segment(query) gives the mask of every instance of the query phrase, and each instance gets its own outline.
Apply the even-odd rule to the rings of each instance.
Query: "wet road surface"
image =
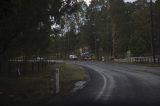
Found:
[[[77,104],[91,105],[102,106],[100,105],[110,106],[114,105],[131,106],[160,106],[160,68],[156,68],[141,66],[132,65],[124,64],[112,63],[92,62],[82,62],[79,61],[75,62],[67,62],[70,64],[77,64],[81,66],[86,68],[88,71],[89,76],[90,74],[90,79],[86,85],[82,90],[80,90],[75,93],[71,94],[71,96],[67,99],[67,103],[74,104],[78,105]]]

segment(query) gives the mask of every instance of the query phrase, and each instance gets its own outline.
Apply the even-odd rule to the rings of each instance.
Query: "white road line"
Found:
[[[99,73],[102,77],[104,81],[103,86],[102,88],[98,94],[95,99],[95,101],[99,100],[104,93],[106,89],[107,85],[107,80],[105,76],[101,73]]]
[[[108,78],[107,91],[105,95],[104,101],[105,100],[109,100],[109,99],[112,94],[113,90],[115,87],[116,86],[114,78],[110,75],[106,73],[103,73],[107,76],[105,77]]]
[[[88,67],[92,69],[98,73],[103,79],[103,84],[101,89],[95,98],[94,101],[102,100],[106,101],[109,100],[110,95],[111,97],[112,92],[115,87],[115,82],[112,76],[105,72],[108,71],[103,68],[99,68],[101,67],[97,66],[90,64],[91,65],[87,64],[83,64],[79,63],[77,64]]]
[[[111,95],[113,90],[115,87],[115,82],[112,76],[107,74],[108,73],[103,72],[99,73],[101,72],[98,72],[102,77],[104,81],[102,88],[98,94],[95,99],[95,101],[99,100],[108,101]]]

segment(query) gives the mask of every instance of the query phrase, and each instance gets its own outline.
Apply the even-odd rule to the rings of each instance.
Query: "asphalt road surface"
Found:
[[[85,105],[89,106],[90,105],[94,105],[99,106],[103,105],[104,106],[109,106],[113,105],[120,106],[160,106],[160,68],[153,68],[149,67],[132,65],[124,64],[112,63],[92,62],[82,62],[79,61],[75,62],[67,62],[70,64],[77,64],[87,69],[90,76],[90,78],[83,89],[78,91],[75,93],[71,94],[66,100],[68,104]]]

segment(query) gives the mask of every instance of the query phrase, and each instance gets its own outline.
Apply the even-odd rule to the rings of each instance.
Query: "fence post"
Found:
[[[56,93],[57,95],[60,91],[59,78],[59,73],[60,69],[58,68],[56,68]]]
[[[34,60],[31,60],[31,68],[33,74],[34,72]]]
[[[21,80],[21,74],[19,66],[17,70],[18,74],[18,76]]]
[[[40,67],[39,63],[40,63],[38,59],[37,64],[38,71],[37,69],[38,73],[40,70],[40,69],[39,65]]]

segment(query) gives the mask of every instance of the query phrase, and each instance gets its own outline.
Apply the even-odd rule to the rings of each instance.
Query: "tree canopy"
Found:
[[[46,48],[49,43],[49,39],[51,32],[51,26],[55,23],[59,23],[60,17],[66,14],[70,14],[75,10],[77,1],[73,0],[23,0],[1,0],[0,3],[0,54],[5,53],[3,52],[8,52],[13,51],[11,52],[17,54],[23,53],[23,55],[27,54],[31,54],[42,51]]]
[[[145,0],[138,0],[132,3],[127,2],[127,3],[122,0],[92,0],[89,6],[83,1],[71,0],[9,0],[1,0],[0,3],[0,54],[6,53],[12,55],[26,55],[41,54],[49,52],[52,52],[56,54],[65,55],[71,52],[77,52],[79,48],[87,46],[91,52],[98,56],[99,55],[109,55],[114,58],[118,58],[125,57],[128,50],[132,52],[133,56],[151,55],[152,44],[151,37],[151,27],[150,4]],[[160,51],[159,45],[160,39],[160,30],[159,32],[160,24],[160,0],[158,0],[153,4],[154,30],[154,41],[156,48],[157,55]]]

